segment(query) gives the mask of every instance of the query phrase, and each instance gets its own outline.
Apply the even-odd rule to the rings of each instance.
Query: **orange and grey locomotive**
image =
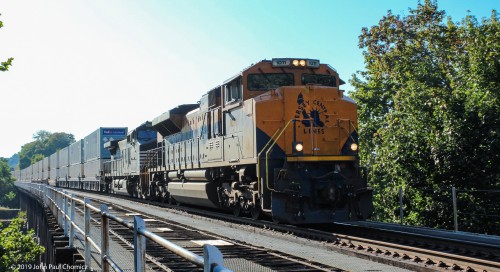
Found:
[[[126,138],[105,143],[105,147],[110,151],[111,159],[103,164],[103,172],[99,189],[111,192],[123,192],[140,197],[166,200],[177,203],[232,210],[235,215],[248,214],[255,218],[265,214],[280,222],[295,224],[325,223],[367,219],[372,214],[372,191],[361,176],[358,153],[357,114],[356,103],[344,94],[338,87],[344,83],[332,67],[313,59],[282,58],[261,61],[249,67],[203,95],[198,103],[178,106],[131,131]]]
[[[333,68],[316,60],[308,59],[274,59],[262,61],[248,68],[202,96],[198,104],[181,105],[153,119],[152,125],[158,133],[158,144],[162,147],[149,151],[149,156],[142,156],[152,163],[144,167],[145,175],[137,180],[142,186],[128,185],[141,191],[133,194],[155,197],[166,197],[171,201],[188,204],[231,209],[236,216],[246,212],[256,219],[264,213],[271,215],[274,220],[294,224],[336,222],[369,218],[372,211],[372,191],[361,177],[359,164],[356,104],[338,88],[343,83]]]

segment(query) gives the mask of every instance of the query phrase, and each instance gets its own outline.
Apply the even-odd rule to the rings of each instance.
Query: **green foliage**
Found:
[[[9,58],[7,61],[3,62],[0,63],[0,71],[8,71],[9,66],[13,65],[12,64],[13,58]],[[3,22],[1,20],[0,22],[0,28],[4,27],[3,26]]]
[[[389,12],[372,28],[363,28],[359,40],[359,45],[364,51],[366,70],[356,73],[349,82],[357,89],[352,95],[359,105],[361,156],[370,170],[370,181],[375,190],[376,219],[386,221],[396,221],[399,214],[398,197],[398,187],[405,188],[405,206],[407,223],[449,228],[452,221],[451,204],[451,187],[472,190],[500,188],[500,118],[500,25],[496,11],[492,11],[491,19],[483,19],[480,24],[474,16],[468,16],[460,23],[455,23],[449,18],[445,22],[445,12],[438,10],[436,2],[428,0],[414,9],[409,9],[409,15],[402,17]],[[487,199],[475,199],[473,205],[481,206]],[[490,214],[500,214],[500,206],[486,212]]]
[[[0,206],[11,206],[11,207],[15,204],[14,201],[16,195],[14,191],[13,177],[11,176],[11,172],[10,168],[7,163],[6,160],[2,159],[1,161],[0,159]]]
[[[0,181],[10,181],[12,180],[11,173],[10,169],[8,165],[7,160],[2,158],[0,161]]]
[[[47,157],[59,150],[75,142],[73,134],[62,133],[62,132],[51,133],[47,131],[42,130],[37,132],[33,136],[34,141],[23,145],[19,153],[20,161],[20,169],[23,169],[36,162],[41,160],[45,157]]]
[[[19,170],[19,155],[16,153],[10,158],[8,160],[9,168],[10,166],[11,170]]]
[[[12,60],[13,62],[14,58],[8,58],[7,61],[3,62],[0,63],[0,71],[8,71],[9,68],[12,64]]]
[[[31,164],[34,164],[39,161],[43,160],[43,159],[45,156],[41,154],[36,154],[32,156],[31,160]]]
[[[18,218],[15,218],[8,227],[4,228],[0,225],[1,232],[0,233],[0,271],[19,271],[17,264],[34,262],[39,255],[45,252],[45,248],[37,244],[35,240],[34,230],[24,231],[26,223],[26,216],[24,212],[21,212]]]

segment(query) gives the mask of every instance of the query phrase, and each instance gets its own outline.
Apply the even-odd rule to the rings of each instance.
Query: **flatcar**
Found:
[[[58,186],[107,191],[111,193],[125,192],[134,196],[220,209],[231,210],[237,216],[247,214],[256,219],[264,215],[271,216],[276,221],[292,224],[304,224],[338,222],[368,219],[373,210],[371,189],[361,175],[358,152],[357,113],[356,103],[338,87],[344,83],[334,68],[315,59],[293,58],[268,59],[254,64],[205,93],[197,103],[180,105],[171,109],[131,131],[126,137],[105,142],[99,141],[99,145],[110,154],[109,159],[99,162],[99,174],[88,181],[79,174],[77,180],[59,179]],[[80,163],[85,168],[86,161],[82,159]]]

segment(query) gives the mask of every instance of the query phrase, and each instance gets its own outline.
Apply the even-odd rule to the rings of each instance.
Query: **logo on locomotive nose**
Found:
[[[310,100],[305,101],[303,94],[300,92],[297,98],[297,103],[298,107],[295,113],[295,118],[303,121],[300,122],[304,125],[304,133],[319,133],[324,134],[324,129],[322,129],[328,120],[327,109],[325,105],[320,101],[315,99],[311,102]]]

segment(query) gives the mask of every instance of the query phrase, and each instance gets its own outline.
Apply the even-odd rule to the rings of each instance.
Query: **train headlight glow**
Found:
[[[303,149],[303,145],[301,143],[297,143],[295,146],[295,148],[297,152],[301,152]]]
[[[315,68],[319,68],[320,66],[320,61],[316,59],[302,59],[282,58],[275,58],[273,59],[272,60],[272,67],[302,67]]]
[[[352,143],[354,144],[351,144],[350,149],[353,151],[357,151],[358,149],[358,145],[356,143]]]

